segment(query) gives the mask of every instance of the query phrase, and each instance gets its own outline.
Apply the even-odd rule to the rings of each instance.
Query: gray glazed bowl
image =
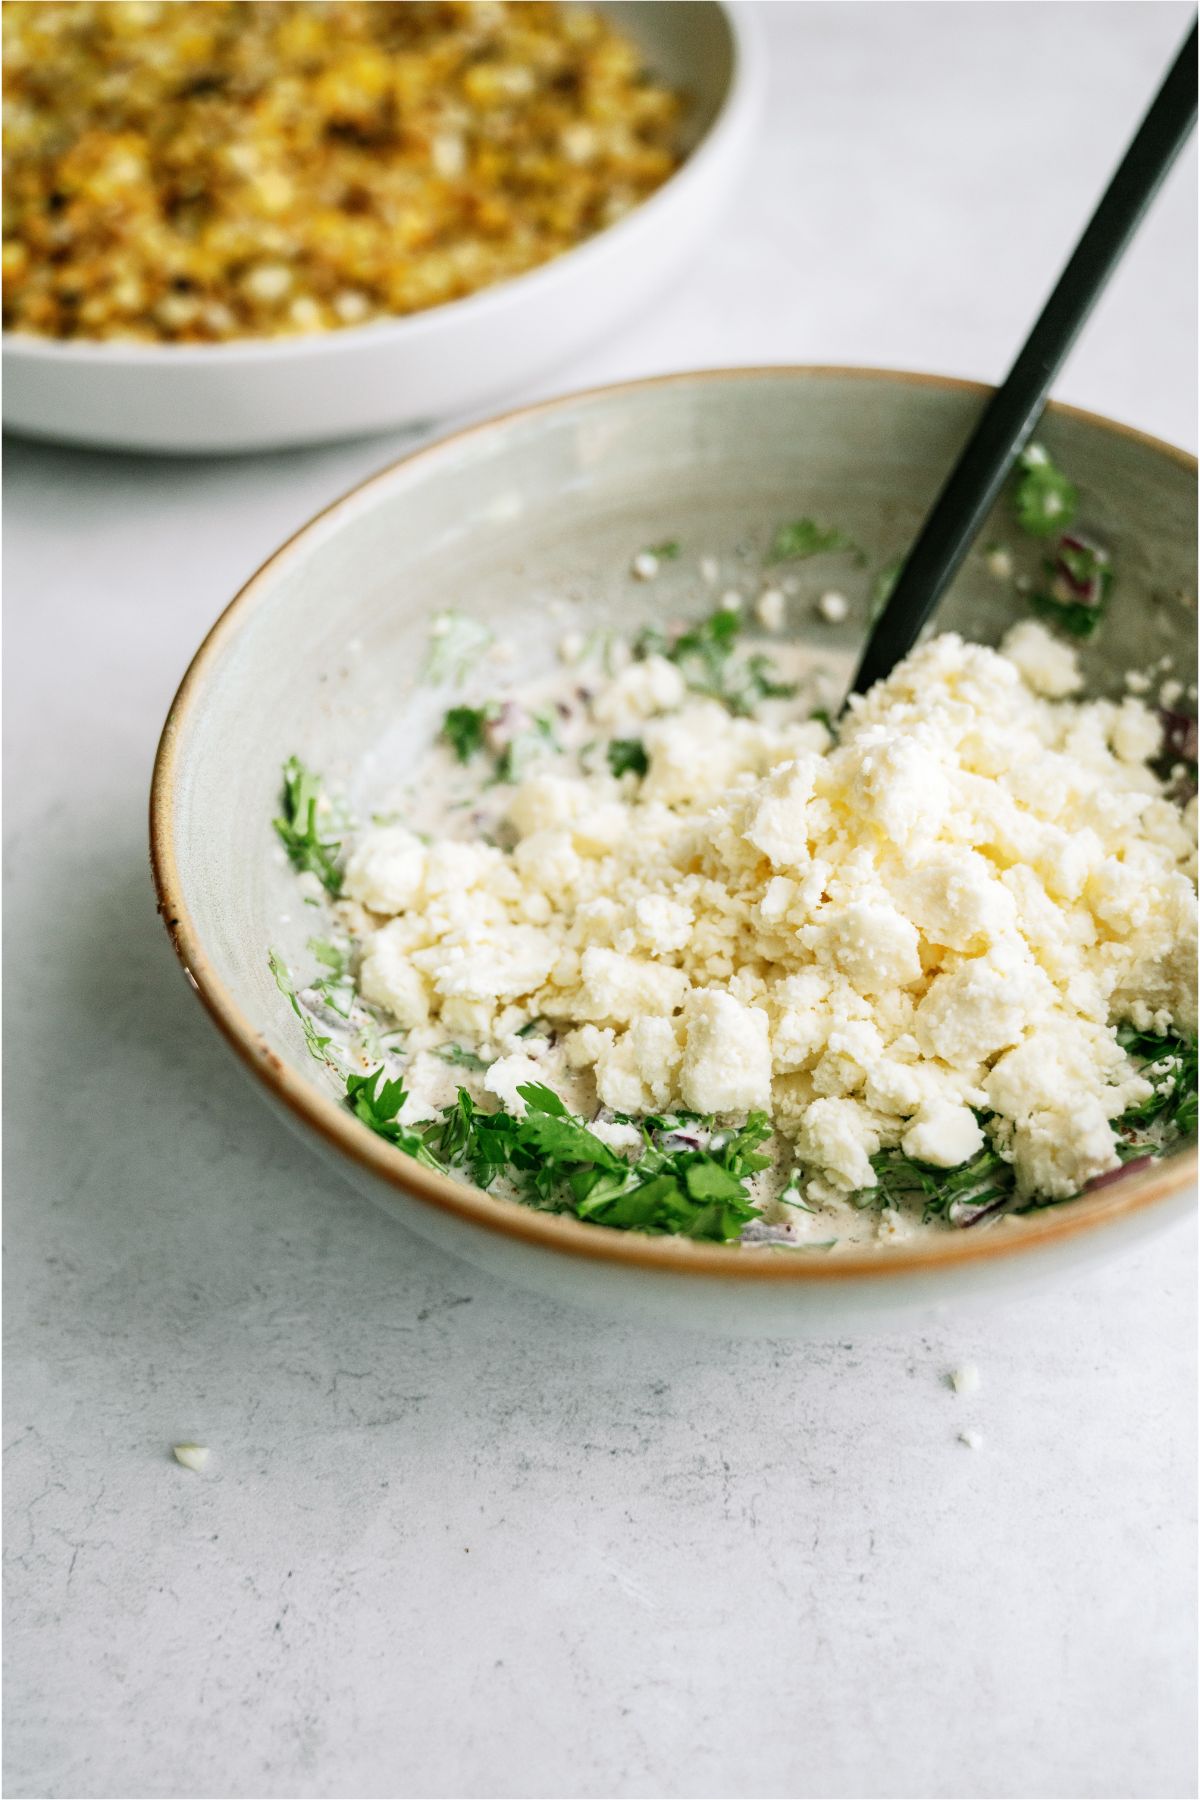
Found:
[[[1115,1249],[1188,1208],[1196,1158],[1189,1149],[1088,1197],[997,1229],[833,1257],[776,1254],[619,1233],[533,1212],[420,1168],[354,1120],[306,1048],[266,965],[269,945],[300,967],[315,915],[299,906],[293,875],[278,862],[270,829],[283,759],[296,752],[366,806],[431,738],[447,698],[420,685],[431,614],[449,606],[485,620],[535,674],[553,663],[563,600],[580,620],[632,630],[653,611],[697,613],[712,602],[695,577],[697,557],[715,553],[732,568],[783,519],[804,514],[839,524],[868,550],[868,570],[835,569],[853,606],[844,627],[821,624],[801,594],[791,602],[791,628],[846,665],[863,639],[872,574],[904,549],[984,403],[987,389],[946,379],[863,370],[786,367],[673,376],[556,400],[459,433],[388,468],[317,517],[264,566],[220,617],[189,669],[167,719],[155,769],[151,806],[152,859],[161,912],[193,987],[269,1098],[357,1186],[422,1235],[496,1273],[590,1305],[736,1333],[781,1335],[842,1329],[916,1306],[1028,1284]],[[1120,693],[1125,670],[1170,654],[1180,680],[1195,680],[1195,461],[1178,450],[1088,414],[1053,407],[1038,435],[1081,489],[1080,524],[1097,527],[1115,551],[1116,583],[1109,619],[1083,657],[1092,692]],[[972,555],[937,623],[990,643],[1024,610],[1019,596]],[[631,552],[671,535],[686,551],[651,587],[629,579]],[[1032,571],[1041,551],[1018,538],[1003,503],[979,542],[1003,537]],[[801,565],[809,596],[831,583],[830,566]]]

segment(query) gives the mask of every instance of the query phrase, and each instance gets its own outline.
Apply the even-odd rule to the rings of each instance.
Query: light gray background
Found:
[[[326,1173],[264,1109],[189,995],[153,916],[143,812],[156,731],[188,654],[245,574],[314,509],[394,454],[399,439],[237,463],[157,463],[12,444],[8,451],[8,1792],[13,1795],[1172,1796],[1194,1792],[1194,1235],[1186,1228],[1053,1295],[879,1339],[771,1347],[629,1332],[495,1286],[404,1235]],[[767,127],[729,223],[656,313],[546,386],[564,388],[662,367],[772,360],[870,361],[997,377],[1188,22],[1185,5],[773,5],[764,10],[772,65]],[[1189,445],[1194,441],[1195,161],[1178,170],[1061,383],[1063,396]],[[204,1479],[175,1467],[168,1446],[189,1436],[213,1446]],[[968,1357],[981,1365],[983,1389],[969,1401],[949,1392],[945,1372]],[[974,1453],[956,1440],[968,1423],[987,1439]]]

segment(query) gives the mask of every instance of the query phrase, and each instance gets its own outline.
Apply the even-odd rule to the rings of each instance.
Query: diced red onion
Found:
[[[972,1209],[968,1202],[957,1208],[951,1207],[951,1217],[953,1225],[960,1229],[966,1229],[976,1225],[985,1219],[1002,1211],[1009,1205],[1013,1197],[1011,1194],[1005,1194],[985,1205]]]
[[[675,1130],[663,1134],[659,1141],[660,1148],[668,1151],[687,1150],[701,1150],[708,1141],[708,1134],[698,1131]]]
[[[1107,554],[1097,545],[1075,534],[1063,534],[1059,541],[1059,550],[1054,559],[1054,574],[1060,591],[1058,597],[1086,606],[1098,606],[1103,598],[1103,575],[1108,563]],[[1061,553],[1064,549],[1090,558],[1091,573],[1082,579],[1072,570],[1068,558]]]
[[[1094,1191],[1112,1184],[1133,1173],[1138,1172],[1150,1166],[1154,1160],[1153,1156],[1148,1155],[1131,1160],[1116,1168],[1091,1179],[1086,1185],[1085,1191]]]

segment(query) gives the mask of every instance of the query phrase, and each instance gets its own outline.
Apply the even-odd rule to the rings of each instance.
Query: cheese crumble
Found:
[[[519,1114],[523,1082],[544,1081],[609,1132],[630,1118],[684,1111],[735,1124],[757,1110],[769,1115],[780,1148],[773,1197],[763,1193],[763,1217],[800,1241],[821,1214],[871,1203],[880,1152],[896,1151],[929,1171],[954,1170],[989,1148],[1015,1171],[1017,1197],[1065,1199],[1122,1166],[1116,1121],[1153,1098],[1154,1081],[1118,1042],[1118,1025],[1161,1034],[1195,1030],[1195,803],[1182,810],[1151,765],[1163,749],[1159,718],[1138,698],[1082,701],[1076,652],[1037,622],[1024,621],[993,651],[947,633],[926,643],[848,711],[837,731],[776,701],[751,718],[689,690],[673,660],[651,653],[586,689],[577,748],[501,719],[533,752],[509,786],[487,789],[498,815],[457,811],[428,842],[407,824],[385,824],[358,835],[346,866],[339,916],[357,941],[359,994],[410,1036],[408,1121],[434,1115],[452,1071],[430,1051],[466,1044],[486,1072],[482,1089]],[[881,1239],[905,1234],[891,1205],[880,1211]],[[577,682],[579,645],[572,642],[566,682]]]

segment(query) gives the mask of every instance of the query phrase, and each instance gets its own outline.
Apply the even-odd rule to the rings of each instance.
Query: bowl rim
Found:
[[[539,296],[551,300],[555,289],[576,274],[586,277],[590,264],[644,235],[656,233],[661,211],[703,180],[740,133],[754,122],[764,80],[765,56],[761,26],[750,8],[723,0],[697,0],[716,9],[729,35],[731,60],[728,81],[707,129],[661,186],[616,221],[534,267],[438,305],[321,332],[270,337],[247,336],[211,343],[128,342],[117,339],[62,339],[9,329],[0,334],[4,355],[31,362],[149,370],[237,366],[260,360],[268,366],[400,345],[417,349],[437,331],[478,324]]]
[[[201,701],[211,666],[282,568],[302,555],[308,542],[360,508],[376,491],[457,453],[464,444],[578,406],[691,385],[770,380],[802,383],[830,376],[973,395],[982,401],[995,389],[975,381],[921,372],[841,365],[766,365],[674,373],[596,387],[522,406],[417,447],[359,483],[315,514],[259,566],[215,620],[189,664],[168,712],[157,749],[150,792],[150,860],[159,913],[189,981],[221,1033],[279,1103],[330,1148],[412,1201],[533,1249],[649,1273],[807,1286],[932,1273],[1004,1259],[1077,1237],[1145,1210],[1196,1180],[1197,1152],[1192,1150],[1076,1201],[1023,1216],[1016,1230],[978,1235],[961,1232],[907,1244],[867,1247],[834,1257],[747,1253],[735,1246],[598,1228],[566,1215],[543,1214],[427,1168],[371,1132],[331,1095],[323,1093],[272,1050],[215,971],[187,906],[174,844],[175,791],[189,717]],[[1046,411],[1139,443],[1195,477],[1198,461],[1190,453],[1134,428],[1073,406],[1051,401]]]

